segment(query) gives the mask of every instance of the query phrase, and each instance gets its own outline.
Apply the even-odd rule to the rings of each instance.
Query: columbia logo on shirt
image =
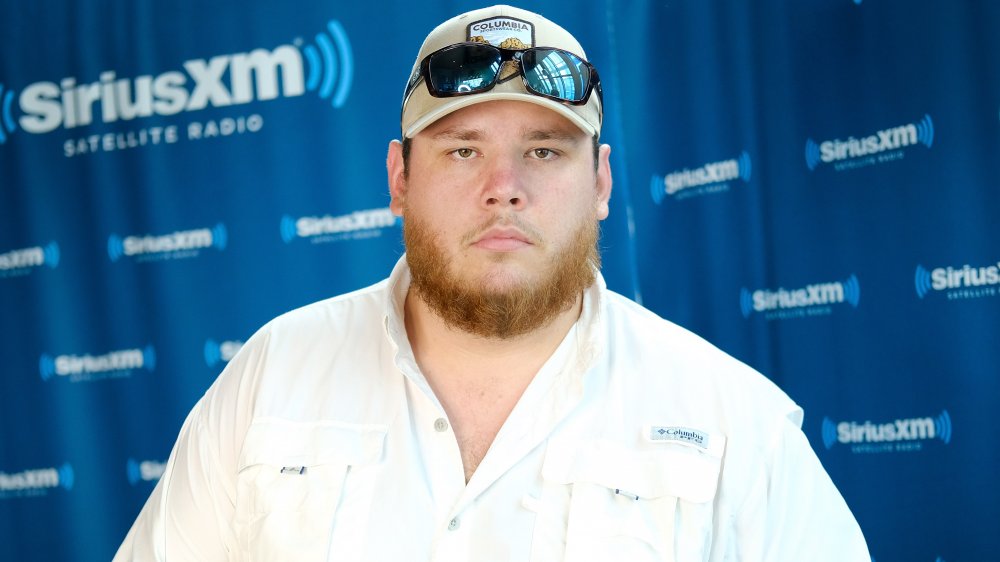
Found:
[[[670,427],[654,426],[650,428],[649,437],[649,441],[678,441],[695,445],[704,449],[708,449],[709,437],[707,433],[699,430],[682,427]]]

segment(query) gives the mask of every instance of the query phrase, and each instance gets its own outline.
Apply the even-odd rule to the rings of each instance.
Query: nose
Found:
[[[487,210],[495,211],[508,210],[521,210],[526,204],[526,194],[522,173],[515,158],[497,157],[486,171],[485,182],[481,196],[482,204]]]

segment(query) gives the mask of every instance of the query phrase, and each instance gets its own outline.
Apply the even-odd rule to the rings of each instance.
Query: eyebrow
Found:
[[[474,129],[453,127],[446,129],[434,134],[432,137],[433,140],[448,140],[471,141],[476,141],[485,138],[486,134],[482,129]]]
[[[577,144],[581,139],[580,135],[574,134],[572,132],[562,129],[532,129],[530,130],[525,130],[522,134],[526,140],[535,141],[545,141],[549,140],[563,142],[573,144]]]

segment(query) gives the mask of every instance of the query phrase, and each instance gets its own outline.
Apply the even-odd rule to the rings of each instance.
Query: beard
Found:
[[[508,339],[523,335],[545,326],[573,305],[584,290],[594,282],[594,272],[600,267],[600,256],[597,248],[598,224],[596,217],[582,221],[566,247],[553,255],[535,282],[513,283],[507,288],[491,288],[488,279],[465,279],[452,266],[438,238],[424,222],[404,213],[403,230],[407,261],[411,274],[411,289],[449,326],[487,339]],[[465,235],[462,241],[472,241],[477,234],[498,223],[509,224],[500,217],[496,217]],[[536,245],[542,243],[539,236],[530,236]],[[501,261],[505,257],[499,254],[495,261]],[[523,229],[529,235],[534,231]]]

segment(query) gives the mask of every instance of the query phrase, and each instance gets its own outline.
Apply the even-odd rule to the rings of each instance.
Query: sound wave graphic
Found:
[[[844,297],[847,302],[856,308],[858,305],[860,298],[860,285],[856,275],[852,275],[843,283],[844,289]]]
[[[156,364],[156,355],[155,350],[152,345],[147,345],[143,350],[143,367],[150,371],[154,371]]]
[[[282,240],[287,244],[292,242],[296,236],[296,230],[295,221],[291,216],[283,215],[280,222],[280,231]]]
[[[653,175],[650,180],[650,192],[653,200],[657,205],[661,205],[666,196],[666,188],[663,176]]]
[[[753,311],[753,306],[752,297],[750,292],[747,288],[742,288],[740,295],[740,307],[743,314],[745,318],[749,318]]]
[[[135,486],[141,479],[141,474],[139,464],[135,459],[129,458],[126,464],[126,474],[130,485]]]
[[[811,172],[813,171],[819,163],[821,159],[819,146],[811,138],[806,140],[805,149],[805,158],[807,166]]]
[[[11,108],[14,96],[14,90],[8,90],[4,94],[4,86],[0,82],[0,113],[0,144],[4,144],[7,140],[7,136],[16,130],[16,122],[14,121]]]
[[[205,342],[203,349],[203,355],[208,367],[215,367],[221,360],[221,347],[219,343],[210,339]]]
[[[56,268],[60,262],[61,254],[58,244],[52,240],[43,250],[44,256],[44,263],[50,268]]]
[[[211,229],[212,235],[212,246],[221,251],[226,249],[228,241],[228,234],[225,225],[220,223]]]
[[[952,436],[952,424],[948,410],[943,410],[941,414],[935,418],[934,423],[936,437],[940,438],[945,444],[950,444]]]
[[[72,467],[69,463],[65,463],[58,469],[59,485],[66,490],[70,490],[73,488],[75,480],[75,475]]]
[[[824,445],[829,451],[837,441],[837,433],[835,423],[827,417],[824,417],[822,423],[822,438]]]
[[[327,25],[327,34],[319,33],[315,36],[316,45],[309,44],[302,48],[309,67],[306,87],[308,91],[318,91],[318,95],[324,99],[330,98],[333,106],[338,109],[345,104],[353,81],[353,55],[347,35],[342,25],[337,20],[330,20]]]
[[[926,148],[931,148],[934,140],[934,128],[932,118],[926,113],[922,120],[916,124],[918,141],[928,147]]]
[[[749,154],[745,151],[743,151],[738,159],[739,171],[739,177],[745,182],[749,183],[752,173],[752,162]]]
[[[918,264],[916,268],[914,279],[916,292],[919,298],[923,299],[932,287],[931,276],[930,272],[921,265]]]
[[[48,381],[54,376],[56,371],[54,359],[52,356],[43,353],[40,357],[39,362],[39,369],[40,375],[43,381]]]
[[[124,250],[123,239],[119,236],[115,234],[111,234],[108,240],[107,249],[109,257],[112,262],[117,262],[124,254]]]

